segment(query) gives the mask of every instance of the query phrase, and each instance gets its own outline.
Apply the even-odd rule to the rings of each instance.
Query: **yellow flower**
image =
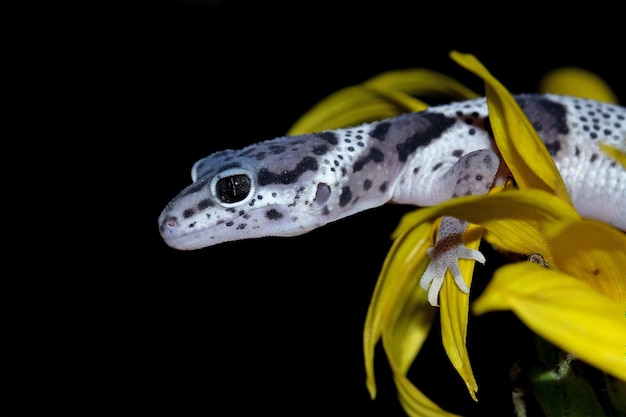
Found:
[[[429,333],[436,311],[428,302],[427,294],[419,287],[419,279],[430,262],[426,252],[433,243],[440,217],[444,215],[456,217],[471,223],[464,236],[465,246],[476,251],[482,238],[501,251],[528,255],[537,254],[551,269],[526,263],[514,263],[498,270],[490,284],[471,309],[478,314],[509,308],[530,328],[549,341],[600,369],[626,381],[626,361],[623,356],[626,321],[622,316],[626,294],[626,277],[622,267],[626,264],[626,238],[623,233],[602,223],[582,219],[573,207],[563,181],[540,138],[511,95],[473,56],[452,52],[451,57],[484,80],[491,125],[497,145],[519,188],[514,188],[510,182],[492,189],[488,195],[456,198],[434,207],[422,208],[404,216],[392,236],[393,244],[382,268],[370,305],[363,333],[366,383],[372,397],[377,396],[373,368],[375,347],[381,339],[398,389],[399,399],[408,414],[414,416],[453,416],[430,400],[405,376]],[[392,116],[403,112],[422,110],[427,106],[412,95],[445,95],[453,99],[474,98],[476,94],[441,74],[423,69],[387,72],[358,85],[340,91],[321,102],[294,125],[290,134],[341,127]],[[472,398],[477,401],[478,385],[474,377],[465,343],[469,308],[469,294],[461,292],[448,272],[439,296],[442,339],[443,346],[452,364],[464,381]],[[554,74],[544,80],[546,88],[557,85],[556,92],[611,100],[610,89],[598,84],[591,74],[585,73],[575,91],[567,91]],[[474,261],[462,259],[458,261],[467,287],[471,288]],[[605,152],[624,164],[624,155],[619,149],[603,148]]]

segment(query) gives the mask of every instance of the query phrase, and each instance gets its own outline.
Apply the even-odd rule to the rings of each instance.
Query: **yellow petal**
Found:
[[[626,302],[626,234],[606,224],[590,220],[585,220],[552,225],[546,228],[545,232],[554,258],[553,268],[582,280],[597,291],[617,301]],[[626,333],[624,337],[626,344]]]
[[[376,389],[374,373],[374,351],[382,333],[388,329],[392,320],[398,321],[398,313],[412,296],[419,293],[425,301],[426,294],[418,288],[419,277],[426,268],[428,260],[425,253],[431,242],[431,224],[425,223],[413,228],[395,240],[387,256],[380,273],[368,310],[363,333],[363,342],[366,376],[366,384],[372,398],[376,397]],[[413,316],[407,318],[415,321],[417,327],[413,329],[414,333],[410,335],[411,342],[404,345],[411,347],[403,352],[394,351],[396,363],[403,368],[408,368],[428,334],[432,321],[432,309],[425,309],[417,317]]]
[[[626,168],[626,153],[622,150],[615,148],[603,143],[599,143],[599,147],[608,155],[614,159],[618,162],[624,167]]]
[[[293,135],[351,126],[366,122],[388,118],[407,112],[424,110],[429,105],[411,96],[440,97],[445,97],[452,100],[472,98],[478,95],[451,78],[437,72],[421,68],[389,71],[368,79],[364,83],[340,90],[323,99],[297,120],[287,133]]]
[[[407,109],[374,91],[361,86],[354,86],[337,91],[321,101],[297,120],[287,133],[291,135],[302,134],[350,126],[369,121],[382,119],[394,116],[407,111]]]
[[[419,280],[412,276],[413,285],[408,286],[402,291],[406,297],[405,301],[400,300],[393,308],[393,316],[384,330],[382,336],[383,343],[393,375],[400,401],[407,414],[414,417],[431,416],[450,416],[454,415],[445,411],[423,394],[406,376],[408,370],[419,350],[425,341],[436,310],[428,303],[427,294],[416,285]]]
[[[472,398],[477,401],[476,393],[478,388],[471,366],[466,346],[467,329],[469,305],[469,295],[460,291],[449,271],[447,271],[443,286],[440,295],[440,315],[443,346],[452,364],[464,381]],[[464,236],[464,244],[471,249],[478,250],[483,229],[471,224]],[[460,258],[459,266],[468,288],[471,288],[471,283],[475,261]]]
[[[402,406],[407,415],[413,417],[454,417],[459,415],[445,411],[425,395],[411,383],[390,358],[390,366],[394,375],[394,379],[398,392],[398,396]]]
[[[476,98],[478,94],[457,81],[441,73],[423,68],[414,68],[410,69],[389,71],[378,75],[367,80],[364,85],[372,89],[392,92],[397,91],[417,96],[434,97],[443,97],[452,100],[458,100]]]
[[[431,224],[423,223],[409,230],[395,240],[382,268],[367,315],[363,337],[365,364],[367,378],[366,383],[372,399],[376,397],[376,388],[374,376],[374,350],[378,340],[382,337],[383,344],[395,381],[400,401],[409,416],[455,416],[442,409],[428,398],[407,379],[406,374],[427,337],[431,327],[436,310],[431,307],[427,299],[427,293],[419,288],[419,277],[426,268],[428,261],[425,251],[431,244]]]
[[[484,227],[486,231],[484,238],[502,250],[524,254],[541,254],[550,265],[553,261],[549,246],[541,229],[548,224],[558,223],[567,220],[580,220],[579,216],[573,207],[552,194],[539,190],[528,189],[524,190],[508,191],[480,196],[470,196],[453,199],[433,207],[422,208],[404,215],[395,231],[394,236],[402,233],[416,224],[432,220],[443,215],[449,215]]]
[[[512,96],[500,82],[490,74],[486,68],[471,54],[463,54],[453,51],[450,55],[458,63],[482,78],[485,82],[485,86],[491,126],[497,146],[520,188],[535,188],[554,193],[564,200],[570,202],[569,194],[552,158],[530,122]]]
[[[553,70],[548,73],[540,80],[539,87],[539,92],[565,95],[569,95],[578,97],[594,99],[604,102],[618,104],[617,96],[605,81],[596,74],[590,71],[577,67],[562,67]]]
[[[563,273],[551,270],[529,263],[517,263],[504,266],[497,270],[485,291],[473,305],[473,313],[478,314],[499,310],[511,310],[533,331],[560,348],[571,353],[595,367],[626,381],[626,361],[624,357],[626,326],[623,302],[616,301],[597,292],[580,280]]]

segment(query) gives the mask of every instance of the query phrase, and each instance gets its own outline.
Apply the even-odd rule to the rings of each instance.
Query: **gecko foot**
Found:
[[[428,249],[427,253],[431,259],[431,261],[421,278],[420,285],[425,291],[428,291],[428,301],[433,306],[439,306],[438,297],[447,270],[449,269],[459,289],[465,293],[469,293],[469,289],[464,280],[458,263],[458,259],[469,259],[477,261],[484,265],[485,258],[480,251],[470,249],[464,246],[462,238],[462,234],[452,234],[440,239],[436,242],[435,246]]]

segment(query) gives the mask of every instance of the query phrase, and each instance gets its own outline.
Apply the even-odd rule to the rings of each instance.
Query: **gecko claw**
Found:
[[[480,251],[467,248],[463,245],[461,235],[456,240],[455,244],[451,244],[450,240],[446,239],[445,243],[439,242],[433,247],[427,249],[427,254],[432,259],[420,280],[420,286],[426,291],[428,291],[428,301],[433,306],[439,306],[438,300],[438,296],[444,280],[446,272],[449,269],[458,288],[468,295],[470,290],[465,281],[459,267],[458,259],[470,259],[484,264],[486,260]]]

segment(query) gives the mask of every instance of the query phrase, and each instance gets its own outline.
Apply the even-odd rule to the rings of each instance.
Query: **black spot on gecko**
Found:
[[[444,164],[440,162],[436,164],[435,164],[432,169],[433,172],[440,168],[440,167]]]
[[[386,140],[385,139],[385,137],[391,125],[389,122],[382,122],[377,124],[375,128],[370,132],[370,136],[380,141]]]
[[[547,149],[551,156],[555,156],[561,148],[561,145],[559,141],[558,140],[553,142],[545,144]]]
[[[460,157],[464,154],[464,151],[460,149],[459,149],[452,151],[452,156],[459,158]]]
[[[202,210],[201,211],[209,207],[211,207],[215,204],[209,199],[204,199],[200,201],[197,206],[198,210]]]
[[[385,193],[388,187],[388,183],[386,182],[385,182],[381,184],[379,188],[380,192]]]
[[[283,218],[283,214],[278,211],[275,209],[269,209],[265,214],[266,218],[270,220],[278,220],[282,218]]]
[[[228,221],[230,222],[226,222],[225,225],[225,226],[230,227],[234,225],[234,222],[232,221]]]
[[[196,212],[192,209],[187,209],[183,211],[183,218],[187,219],[188,218],[192,217],[195,213]]]
[[[593,163],[598,157],[599,156],[595,153],[593,153],[590,158],[590,162]]]
[[[275,155],[285,152],[286,148],[285,146],[279,145],[270,145],[269,148],[271,153]]]
[[[242,230],[246,228],[247,224],[246,223],[242,223],[238,225],[236,229],[238,230]]]
[[[339,198],[339,203],[341,207],[343,207],[349,203],[352,198],[352,193],[350,187],[346,186],[343,186],[341,194]]]
[[[363,169],[363,168],[368,162],[381,163],[384,159],[384,154],[378,148],[372,147],[368,155],[360,159],[355,162],[353,168],[353,172],[357,172]]]
[[[493,130],[490,121],[489,116],[486,116],[484,120],[484,124],[483,125],[485,130],[492,139],[494,137],[493,132]]]
[[[328,131],[324,132],[322,132],[317,135],[319,137],[327,142],[332,145],[336,145],[338,144],[338,140],[336,134],[332,132]]]
[[[516,97],[518,103],[545,143],[552,143],[558,141],[560,135],[564,135],[569,133],[569,128],[567,123],[566,108],[561,104],[550,100],[544,97],[530,96]]]
[[[439,113],[431,113],[425,112],[419,114],[419,118],[415,118],[415,129],[418,131],[403,142],[396,145],[400,162],[406,162],[409,155],[419,148],[427,145],[433,140],[440,137],[446,130],[456,122],[456,118],[451,118]]]
[[[366,191],[370,189],[372,185],[372,181],[369,179],[365,179],[363,185],[363,189]]]
[[[315,171],[319,168],[315,158],[307,156],[300,161],[293,170],[288,171],[286,170],[280,173],[272,173],[269,169],[265,168],[260,169],[258,173],[258,184],[262,186],[270,184],[294,184],[299,178],[299,177],[307,171]]]

